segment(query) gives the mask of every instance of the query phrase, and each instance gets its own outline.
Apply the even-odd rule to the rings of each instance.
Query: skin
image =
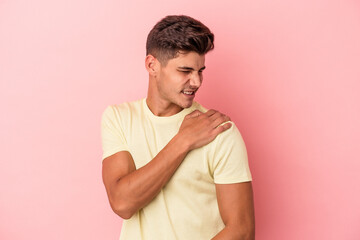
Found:
[[[124,219],[128,219],[135,213],[152,201],[176,171],[188,153],[192,150],[203,146],[214,140],[217,135],[230,128],[231,123],[224,123],[231,119],[216,110],[210,110],[206,114],[196,110],[185,117],[179,131],[161,151],[158,155],[142,168],[136,169],[132,156],[128,151],[122,151],[103,159],[103,180],[111,206],[114,212]],[[149,75],[149,83],[148,94],[146,102],[150,110],[157,116],[171,116],[186,108],[191,106],[196,92],[200,87],[203,79],[202,72],[205,68],[205,56],[192,52],[185,53],[181,52],[176,58],[168,60],[167,64],[161,64],[153,55],[148,55],[145,60],[145,65]],[[254,239],[254,219],[253,196],[251,182],[231,184],[215,184],[220,214],[225,225],[224,229],[212,239]],[[185,95],[184,91],[194,92],[193,96]]]
[[[195,95],[190,96],[186,95],[181,91],[196,91],[200,88],[203,78],[202,73],[205,68],[205,55],[200,55],[194,52],[190,52],[188,53],[182,53],[178,54],[178,57],[169,60],[164,67],[154,56],[148,55],[145,60],[147,70],[149,71],[150,77],[148,92],[147,103],[151,111],[158,116],[170,116],[177,113],[183,109],[191,106]]]

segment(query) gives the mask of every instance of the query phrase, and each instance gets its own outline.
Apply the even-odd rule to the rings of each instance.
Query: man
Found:
[[[145,65],[149,75],[148,98],[132,102],[109,106],[105,110],[102,116],[103,170],[103,180],[111,206],[114,212],[124,219],[120,240],[168,240],[177,239],[181,240],[224,239],[254,239],[254,216],[251,180],[245,145],[238,130],[228,117],[214,110],[207,110],[193,100],[203,80],[202,72],[205,68],[205,54],[214,48],[213,42],[214,36],[207,27],[195,19],[183,15],[179,16],[168,16],[158,22],[150,32],[147,40]]]

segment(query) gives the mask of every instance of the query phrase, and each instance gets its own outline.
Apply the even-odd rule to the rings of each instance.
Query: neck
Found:
[[[148,96],[146,100],[147,105],[152,113],[157,116],[163,116],[163,117],[175,115],[184,109],[177,105],[159,98],[155,98],[152,96],[148,94]]]
[[[183,108],[161,97],[156,85],[156,79],[155,79],[151,76],[149,76],[149,83],[147,97],[146,101],[147,105],[152,113],[156,116],[171,116],[178,113],[178,112],[182,111]]]

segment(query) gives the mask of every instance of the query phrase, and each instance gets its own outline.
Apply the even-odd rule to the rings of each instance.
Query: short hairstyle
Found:
[[[157,58],[162,64],[166,65],[168,60],[177,57],[178,53],[182,51],[187,52],[194,51],[201,55],[205,54],[214,48],[214,35],[206,26],[196,19],[183,15],[169,15],[159,21],[148,34],[146,45],[146,55],[150,54]]]

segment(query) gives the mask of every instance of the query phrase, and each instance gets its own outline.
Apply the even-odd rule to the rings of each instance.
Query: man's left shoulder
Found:
[[[243,138],[238,128],[234,122],[232,121],[228,121],[227,123],[231,123],[231,127],[218,135],[215,140],[216,140],[221,143],[222,142],[226,142],[230,143],[234,141],[237,141],[243,143]],[[220,125],[226,124],[224,123],[223,124]]]
[[[199,111],[204,113],[208,111],[208,109],[203,106],[199,103],[194,101],[192,107],[194,110],[199,110]]]

